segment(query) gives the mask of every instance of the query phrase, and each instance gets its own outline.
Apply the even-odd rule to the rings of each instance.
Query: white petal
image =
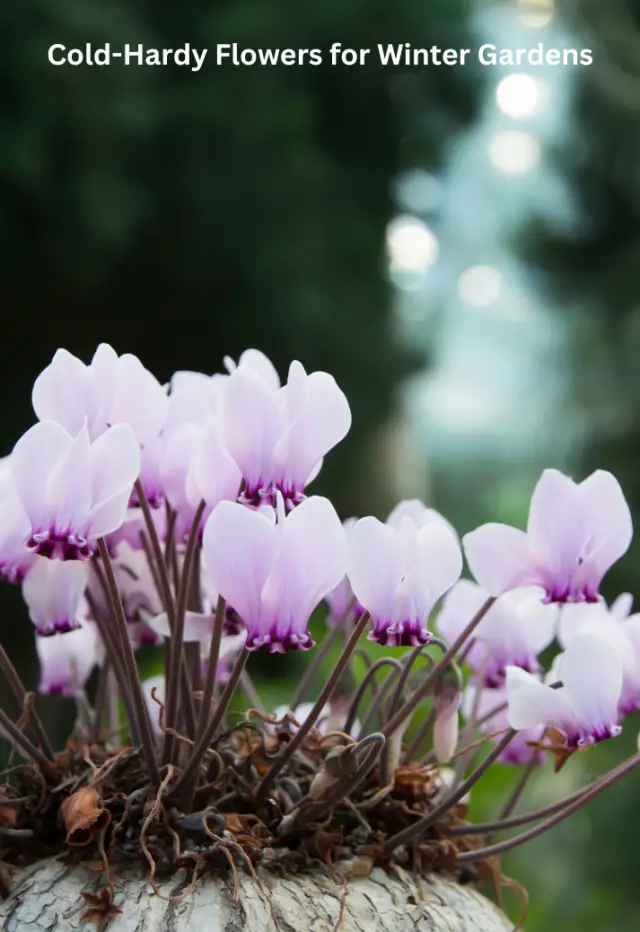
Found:
[[[87,412],[87,368],[83,362],[64,349],[58,349],[52,361],[40,374],[35,381],[32,393],[33,408],[40,421],[51,420],[61,425],[71,434],[77,433],[83,425]]]
[[[40,529],[44,522],[49,522],[50,516],[47,511],[45,492],[48,479],[52,471],[70,448],[73,438],[64,428],[52,421],[42,421],[31,428],[18,440],[11,455],[10,466],[11,477],[18,496],[24,506],[33,528]]]
[[[281,391],[287,413],[288,429],[275,450],[275,458],[278,464],[279,479],[286,488],[301,489],[314,467],[348,432],[351,425],[351,412],[345,395],[340,389],[332,376],[324,372],[315,372],[307,377],[300,363],[293,362],[291,366],[288,383]]]
[[[263,378],[244,368],[235,371],[225,382],[219,409],[221,435],[225,446],[237,464],[251,492],[270,482],[273,469],[273,451],[285,425],[283,413],[274,393]]]
[[[537,680],[534,676],[518,667],[508,666],[506,670],[506,687],[508,704],[507,715],[509,725],[517,730],[531,728],[541,725],[560,727],[562,723],[574,719],[573,712],[563,689],[553,689]]]
[[[489,523],[465,535],[463,541],[466,558],[472,573],[479,584],[491,595],[497,596],[506,591],[528,585],[537,585],[539,581],[532,555],[528,545],[527,536],[523,531],[503,524]]]
[[[563,655],[558,670],[575,714],[585,726],[617,723],[617,709],[623,683],[623,661],[618,648],[603,638],[590,632],[584,634],[571,643]]]
[[[201,432],[194,450],[192,465],[192,477],[200,498],[213,508],[222,500],[235,501],[239,493],[242,476],[239,468],[222,443],[219,426],[216,420],[212,418]]]
[[[138,441],[143,445],[147,443],[159,434],[167,416],[169,403],[166,392],[152,373],[145,368],[137,357],[131,354],[124,354],[118,361],[115,390],[108,409],[108,420],[111,425],[123,423],[131,426]]]
[[[30,617],[40,633],[71,630],[79,626],[78,614],[80,605],[88,579],[88,569],[86,563],[79,561],[67,561],[51,560],[37,555],[22,584],[22,593],[28,608]]]
[[[358,521],[350,533],[348,543],[347,573],[354,593],[359,602],[369,611],[373,618],[388,620],[394,617],[396,592],[402,578],[404,570],[400,549],[398,532],[372,517],[367,517]]]
[[[280,379],[276,370],[273,364],[266,355],[259,350],[250,348],[244,351],[241,355],[238,361],[238,367],[246,367],[251,369],[262,377],[272,390],[277,390],[280,386]]]
[[[611,473],[601,470],[597,470],[579,485],[579,491],[581,505],[585,512],[585,523],[587,536],[589,543],[583,555],[596,564],[601,576],[626,552],[632,539],[633,531],[631,513],[619,483]]]
[[[332,504],[325,498],[314,496],[305,500],[290,513],[285,520],[280,547],[263,590],[263,601],[273,614],[301,626],[305,626],[312,611],[327,594],[342,580],[346,572],[347,548],[345,531]]]
[[[579,559],[585,535],[584,509],[580,507],[579,488],[573,480],[554,469],[547,469],[543,473],[534,490],[531,501],[527,531],[531,551],[553,574],[565,579],[570,579]]]
[[[237,503],[221,502],[214,510],[206,523],[203,536],[203,551],[212,585],[238,613],[247,625],[256,624],[262,616],[261,592],[272,565],[277,546],[277,533],[275,525],[263,514],[251,510]]]

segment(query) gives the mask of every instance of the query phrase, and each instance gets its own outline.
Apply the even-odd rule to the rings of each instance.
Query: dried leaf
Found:
[[[92,922],[96,924],[97,932],[102,932],[107,926],[110,921],[122,913],[122,909],[114,904],[112,891],[105,887],[96,895],[84,890],[81,894],[88,906],[80,918],[80,922]]]
[[[110,822],[111,816],[107,809],[100,807],[100,800],[96,789],[84,787],[75,792],[62,803],[60,810],[67,832],[66,840],[68,844],[82,846],[92,841],[96,830],[102,829]]]

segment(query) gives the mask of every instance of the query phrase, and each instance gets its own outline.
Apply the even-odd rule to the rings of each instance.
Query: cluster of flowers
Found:
[[[631,514],[614,476],[600,470],[578,484],[555,470],[546,470],[535,488],[526,532],[496,524],[486,525],[460,539],[445,518],[417,501],[402,502],[383,523],[371,516],[342,523],[328,499],[306,494],[327,453],[348,434],[351,418],[348,402],[333,378],[325,372],[306,373],[300,362],[293,362],[283,386],[271,362],[257,350],[246,350],[237,363],[225,358],[227,374],[178,373],[164,386],[133,355],[120,355],[103,343],[88,365],[61,349],[36,380],[32,399],[37,420],[0,465],[0,573],[7,581],[20,584],[36,633],[42,669],[40,692],[75,695],[105,655],[98,617],[110,615],[98,544],[110,555],[133,647],[170,638],[176,631],[150,553],[150,530],[164,546],[175,596],[190,537],[195,540],[196,590],[180,625],[183,642],[198,642],[205,667],[214,631],[217,604],[226,603],[225,628],[216,660],[222,682],[240,650],[302,651],[314,647],[307,624],[318,604],[327,602],[329,625],[350,632],[358,622],[370,623],[369,639],[390,648],[427,646],[434,637],[429,624],[436,602],[446,596],[436,625],[447,642],[460,645],[473,674],[464,695],[456,688],[437,704],[436,750],[442,761],[453,755],[458,737],[458,709],[490,734],[509,726],[521,733],[501,752],[504,760],[523,762],[538,754],[543,731],[554,728],[570,750],[619,734],[621,718],[640,705],[640,616],[629,617],[632,599],[624,594],[608,609],[598,592],[604,573],[628,548],[632,534]],[[557,637],[563,649],[546,675],[540,669],[539,654]],[[475,581],[462,580],[463,552]]]

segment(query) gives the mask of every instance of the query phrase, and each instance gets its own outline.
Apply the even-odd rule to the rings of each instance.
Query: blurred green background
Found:
[[[580,477],[599,466],[618,474],[636,516],[640,510],[639,295],[640,4],[632,0],[507,0],[501,3],[454,0],[328,0],[317,6],[286,0],[186,0],[176,5],[124,0],[26,0],[0,6],[0,246],[3,259],[2,453],[31,422],[30,384],[60,345],[87,359],[101,339],[138,355],[163,380],[176,369],[217,370],[222,356],[256,345],[273,359],[283,375],[290,358],[333,372],[351,401],[355,424],[347,441],[329,457],[316,488],[332,496],[341,514],[387,513],[398,497],[419,496],[440,508],[462,533],[486,519],[523,523],[532,486],[542,465],[555,465]],[[632,780],[505,862],[505,871],[530,887],[530,932],[559,928],[613,932],[638,927],[640,908],[635,885],[640,798]],[[591,48],[593,66],[482,68],[472,55],[465,67],[380,67],[373,56],[365,67],[215,67],[212,50],[203,69],[50,66],[46,49],[56,41],[73,48],[107,43],[170,47],[189,42],[198,49],[235,41],[242,47],[365,47],[410,41],[414,46]],[[540,775],[530,799],[544,800],[605,767],[634,745],[637,723],[629,721],[624,738],[570,763],[561,776]],[[32,631],[16,590],[1,589],[3,640],[30,686],[36,681]],[[513,774],[499,768],[474,795],[474,815],[492,814]],[[639,543],[609,577],[607,596],[635,589]],[[278,667],[262,687],[280,699],[305,662],[298,657]],[[51,722],[72,715],[64,702],[45,703]]]

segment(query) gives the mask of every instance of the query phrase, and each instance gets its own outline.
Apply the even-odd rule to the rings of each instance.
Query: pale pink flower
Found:
[[[153,505],[159,505],[162,498],[162,491],[158,483],[158,439],[168,413],[168,400],[166,390],[133,354],[118,355],[108,344],[100,344],[88,366],[64,349],[57,350],[52,361],[37,378],[33,388],[32,399],[35,412],[40,421],[53,421],[61,425],[72,436],[86,428],[92,442],[114,425],[126,424],[131,428],[142,452],[139,474],[147,496]]]
[[[19,500],[30,521],[25,543],[28,550],[50,558],[69,559],[88,559],[94,551],[97,539],[118,529],[124,522],[131,490],[140,469],[140,449],[131,428],[123,424],[112,427],[91,444],[86,425],[73,437],[60,425],[51,421],[43,421],[30,428],[16,444],[10,459],[11,477]]]
[[[508,667],[506,671],[506,685],[508,701],[508,719],[512,729],[531,728],[541,725],[554,728],[565,734],[566,746],[570,748],[583,747],[604,739],[617,736],[622,729],[618,724],[618,707],[623,681],[623,664],[618,648],[600,636],[585,633],[571,642],[565,652],[556,659],[554,674],[563,685],[555,689],[518,667]]]
[[[339,624],[346,627],[359,619],[365,610],[357,601],[352,589],[348,576],[346,574],[337,586],[328,593],[325,599],[329,609],[327,617],[327,623],[331,628]],[[348,518],[343,523],[347,542],[357,522],[358,518]]]
[[[459,736],[459,716],[458,711],[461,704],[462,696],[459,690],[455,685],[449,683],[436,693],[434,704],[436,715],[433,731],[433,747],[436,758],[440,764],[446,764],[452,757],[456,750]]]
[[[418,528],[410,517],[404,516],[397,529],[370,516],[358,521],[349,537],[348,576],[357,599],[371,615],[374,627],[368,638],[388,646],[415,646],[428,643],[431,637],[428,626],[429,617],[437,601],[459,578],[462,567],[462,558],[458,542],[449,529],[437,523]]]
[[[40,636],[47,636],[69,632],[81,627],[79,610],[87,583],[88,575],[87,564],[83,561],[73,560],[69,561],[51,560],[35,555],[34,562],[27,572],[22,583],[22,593],[28,609],[30,617]]]
[[[286,429],[274,449],[273,485],[281,492],[288,507],[296,504],[304,498],[305,487],[318,472],[324,456],[345,437],[351,427],[351,412],[347,399],[331,375],[325,372],[315,372],[308,375],[300,362],[294,361],[290,366],[287,383],[278,393],[278,400],[286,415]]]
[[[36,646],[40,664],[40,676],[38,691],[43,694],[73,697],[84,687],[94,667],[102,661],[104,651],[96,629],[92,623],[85,621],[82,626],[65,634],[44,638],[36,638]]]
[[[567,602],[598,601],[600,582],[607,571],[628,549],[633,534],[630,511],[618,482],[610,473],[599,470],[578,484],[558,471],[550,469],[544,471],[533,493],[526,532],[501,524],[487,524],[466,535],[463,542],[468,563],[478,583],[493,596],[524,586],[536,585],[545,590],[547,601]]]
[[[275,512],[267,507],[254,511],[236,503],[222,502],[214,510],[205,527],[203,538],[203,551],[213,586],[239,614],[247,628],[246,646],[251,650],[264,648],[272,652],[308,649],[314,645],[307,629],[308,618],[319,603],[344,576],[346,563],[346,547],[345,532],[333,507],[327,499],[312,496],[285,517],[283,502],[279,496],[277,524]]]
[[[501,595],[486,613],[473,633],[474,643],[466,657],[467,662],[472,666],[476,675],[483,675],[484,684],[490,687],[503,686],[506,667],[511,664],[532,672],[539,671],[538,655],[554,640],[558,611],[556,606],[543,604],[540,599],[540,590],[528,587]],[[437,621],[438,629],[449,642],[453,642],[487,600],[489,594],[476,584],[467,580],[460,580],[445,597]]]
[[[586,633],[599,635],[618,648],[623,664],[623,683],[619,706],[619,714],[621,718],[640,708],[640,614],[630,615],[632,604],[632,595],[624,593],[617,598],[609,608],[604,601],[597,603],[568,604],[563,606],[560,616],[558,639],[562,647],[566,648],[578,637]]]

